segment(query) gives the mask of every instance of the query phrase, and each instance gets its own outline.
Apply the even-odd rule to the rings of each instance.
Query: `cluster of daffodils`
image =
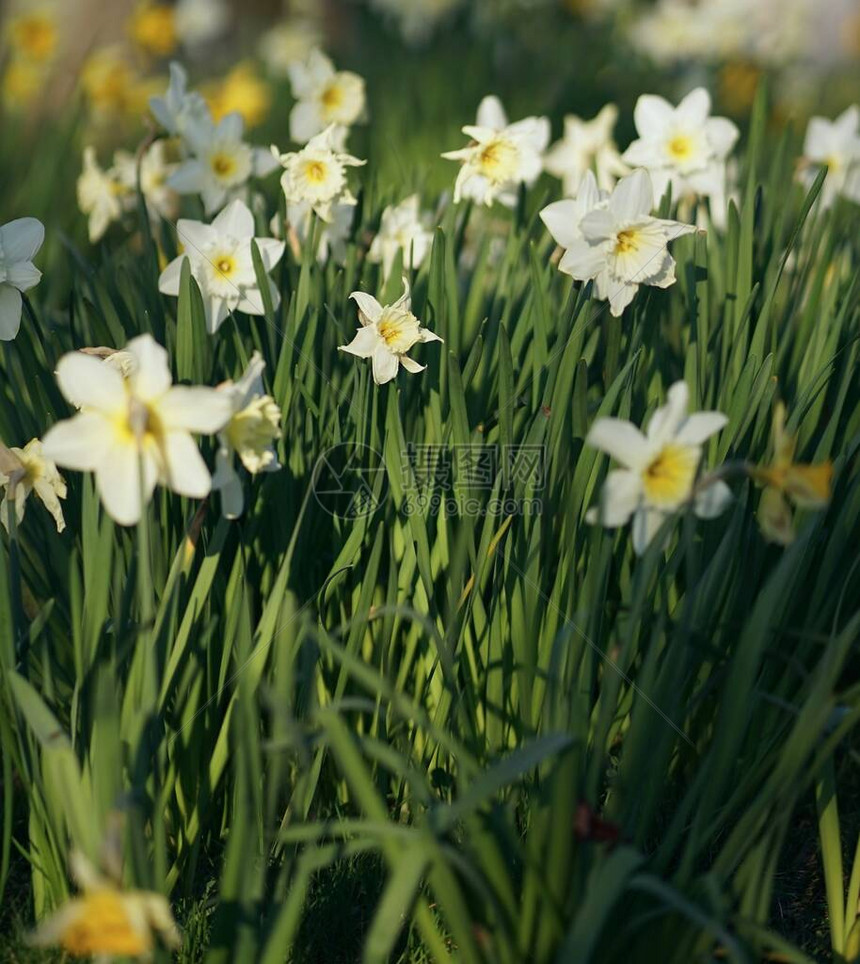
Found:
[[[40,97],[46,81],[53,70],[60,48],[61,33],[60,12],[57,0],[16,0],[9,4],[7,16],[1,27],[3,44],[6,53],[2,80],[3,100],[10,109],[19,109]]]
[[[771,67],[820,62],[824,65],[846,55],[845,38],[856,25],[857,10],[850,2],[822,5],[820,0],[758,0],[753,4],[740,0],[657,0],[657,4],[640,7],[640,13],[629,20],[628,33],[631,44],[660,64],[738,60]]]
[[[107,169],[100,167],[94,146],[87,146],[84,151],[82,171],[77,182],[77,196],[79,208],[88,217],[88,235],[91,243],[98,243],[111,225],[136,208],[136,195],[138,183],[146,205],[149,218],[154,221],[162,219],[173,220],[178,208],[178,194],[169,182],[178,165],[168,160],[165,142],[157,141],[148,146],[139,159],[127,151],[119,150],[115,152],[112,165]]]
[[[237,198],[247,199],[248,183],[251,177],[264,177],[276,168],[276,164],[268,152],[244,142],[245,121],[239,112],[230,112],[216,122],[206,102],[199,93],[189,91],[186,72],[178,63],[171,64],[170,84],[164,96],[151,98],[150,105],[153,115],[166,132],[174,137],[181,160],[166,182],[179,195],[200,195],[207,215],[216,213],[230,201]]]

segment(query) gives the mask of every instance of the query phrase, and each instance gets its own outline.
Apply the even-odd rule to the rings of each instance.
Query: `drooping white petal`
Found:
[[[371,357],[372,363],[372,371],[374,380],[377,385],[381,385],[393,380],[396,376],[399,365],[399,357],[389,350],[384,344],[378,345]]]
[[[110,447],[110,457],[96,468],[96,484],[102,502],[109,515],[121,525],[135,525],[140,519],[143,507],[150,501],[157,479],[157,467],[151,455],[145,451],[140,453],[133,441],[123,445],[115,444]]]
[[[601,492],[597,519],[602,525],[612,528],[623,526],[627,523],[641,501],[642,491],[641,477],[639,473],[625,469],[615,469],[608,473]]]
[[[242,483],[239,475],[234,466],[232,452],[221,447],[216,454],[216,471],[212,481],[212,488],[219,492],[221,499],[222,515],[230,520],[240,517],[244,509],[244,495]]]
[[[182,265],[187,256],[183,254],[176,258],[167,265],[159,277],[158,284],[158,290],[162,293],[168,295],[175,296],[179,295],[181,277]]]
[[[166,477],[163,481],[173,492],[193,498],[204,498],[211,490],[211,476],[195,442],[186,431],[168,431],[164,437],[163,450]]]
[[[412,374],[417,374],[425,370],[427,366],[420,364],[406,355],[401,354],[399,357],[399,363],[406,371]]]
[[[15,338],[19,330],[22,313],[22,296],[18,289],[10,285],[0,283],[0,341],[9,341]]]
[[[22,292],[26,292],[38,284],[42,276],[42,272],[29,261],[20,261],[8,266],[6,279],[9,285],[13,286]]]
[[[643,507],[638,508],[634,515],[632,532],[634,552],[638,555],[644,554],[663,522],[665,517],[659,511]]]
[[[733,501],[733,495],[727,484],[720,479],[703,488],[697,495],[694,502],[694,511],[697,517],[704,519],[714,519],[723,513]]]
[[[578,204],[575,200],[566,199],[550,204],[541,211],[539,216],[558,245],[568,248],[582,238],[579,226],[582,215]]]
[[[340,350],[350,353],[358,357],[364,358],[371,357],[373,353],[380,343],[380,337],[375,328],[371,324],[358,330],[355,335],[352,341],[347,345],[339,346]]]

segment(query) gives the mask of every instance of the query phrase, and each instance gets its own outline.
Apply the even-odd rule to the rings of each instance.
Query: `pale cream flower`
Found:
[[[166,158],[166,143],[159,139],[149,146],[140,161],[140,188],[146,202],[147,210],[151,219],[165,219],[171,221],[175,218],[179,202],[178,193],[170,187],[168,181],[177,168],[177,164],[168,162]],[[128,192],[128,207],[134,207],[138,176],[138,165],[136,156],[126,151],[117,151],[114,156],[113,170],[118,181]]]
[[[408,373],[417,374],[426,368],[406,355],[416,344],[442,340],[439,336],[422,326],[411,310],[411,297],[408,281],[404,277],[404,294],[391,306],[383,306],[372,296],[360,291],[351,293],[350,298],[357,303],[361,326],[351,343],[338,348],[359,357],[371,359],[373,379],[377,385],[385,384],[395,378],[401,365]]]
[[[330,220],[333,204],[355,205],[355,200],[350,191],[347,179],[347,168],[361,166],[367,162],[346,153],[343,148],[343,132],[333,125],[314,137],[300,151],[280,154],[274,145],[271,150],[284,168],[281,183],[287,204],[309,204],[319,217],[326,221]]]
[[[175,30],[178,38],[183,45],[190,48],[198,47],[216,40],[226,31],[230,21],[230,10],[227,0],[177,0],[175,11]]]
[[[322,40],[322,34],[317,24],[308,19],[289,18],[278,23],[263,34],[257,47],[260,57],[270,73],[277,77],[288,77],[291,68],[306,61],[313,49],[318,48]]]
[[[289,72],[293,95],[297,100],[290,113],[290,137],[294,141],[303,145],[331,125],[347,128],[364,119],[366,110],[365,82],[359,75],[348,71],[336,71],[330,59],[320,49],[313,49],[304,62],[291,64]]]
[[[595,173],[599,187],[604,190],[611,190],[619,177],[629,173],[629,169],[621,158],[613,134],[619,111],[615,104],[607,104],[592,120],[585,120],[575,115],[566,115],[564,122],[564,137],[550,147],[544,158],[544,168],[550,174],[561,179],[563,193],[569,197],[576,197],[582,179],[589,170]]]
[[[150,110],[158,123],[171,135],[183,135],[189,124],[198,125],[210,119],[209,109],[202,95],[188,90],[188,80],[187,73],[182,65],[174,61],[170,65],[170,83],[163,97],[150,97],[149,102]]]
[[[234,519],[243,514],[244,500],[242,484],[234,464],[236,455],[248,472],[253,475],[263,472],[272,472],[281,469],[273,444],[281,437],[281,410],[272,397],[265,393],[262,377],[265,364],[258,352],[254,352],[246,371],[237,383],[228,382],[217,387],[230,398],[233,413],[227,424],[218,435],[219,447],[216,457],[216,469],[213,479],[213,489],[220,491],[224,517]]]
[[[43,438],[44,457],[73,470],[94,472],[99,495],[108,514],[123,526],[137,523],[157,483],[190,498],[204,498],[211,490],[211,476],[190,433],[215,434],[225,425],[231,414],[229,399],[212,388],[173,386],[166,351],[148,334],[131,340],[126,349],[134,360],[127,378],[112,366],[77,351],[62,356],[57,368],[57,379],[64,396],[80,408],[80,413],[53,426]]]
[[[88,145],[84,150],[83,159],[83,170],[77,181],[77,197],[79,208],[88,218],[88,234],[90,242],[95,244],[102,238],[110,225],[121,218],[124,208],[124,197],[128,195],[128,189],[121,181],[115,169],[102,169],[97,160],[95,148]]]
[[[809,188],[822,167],[827,165],[827,172],[820,196],[822,206],[829,207],[839,195],[860,204],[860,107],[852,105],[833,121],[817,116],[810,119],[806,133],[799,179]]]
[[[637,554],[643,553],[666,518],[691,502],[696,515],[707,520],[722,513],[731,501],[731,492],[723,481],[716,480],[696,494],[695,487],[704,442],[726,425],[728,417],[718,412],[703,412],[687,415],[689,392],[685,383],[679,380],[669,388],[666,405],[653,412],[645,433],[628,421],[615,418],[600,418],[595,422],[586,439],[586,443],[612,456],[621,467],[608,472],[600,497],[599,507],[589,510],[586,520],[612,528],[623,526],[633,517],[633,547]]]
[[[9,529],[9,501],[14,501],[16,522],[19,526],[24,517],[26,500],[33,491],[54,518],[59,533],[66,527],[60,500],[67,497],[67,487],[54,462],[44,456],[41,441],[34,438],[22,448],[12,447],[8,449],[0,443],[0,485],[4,490],[4,497],[0,505],[0,524]]]
[[[461,161],[461,165],[455,185],[454,203],[466,198],[489,206],[496,200],[509,207],[515,206],[519,184],[531,185],[540,175],[542,168],[542,154],[549,142],[551,130],[548,119],[544,117],[530,117],[509,125],[502,103],[494,96],[486,96],[479,106],[476,125],[467,125],[461,130],[471,138],[471,143],[465,148],[444,153],[443,158]]]
[[[407,198],[399,204],[386,207],[382,213],[380,228],[373,240],[367,256],[370,263],[382,263],[384,280],[389,276],[398,252],[402,253],[402,266],[406,269],[418,269],[432,246],[433,234],[430,215],[421,213],[419,196],[415,194]]]

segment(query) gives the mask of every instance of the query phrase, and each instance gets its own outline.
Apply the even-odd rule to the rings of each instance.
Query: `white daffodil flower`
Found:
[[[184,46],[192,48],[203,45],[219,38],[226,30],[230,21],[230,10],[227,0],[177,0],[174,20],[177,37]]]
[[[544,158],[544,169],[550,174],[562,180],[562,192],[569,197],[575,197],[586,173],[594,170],[600,189],[611,190],[619,177],[629,173],[629,169],[621,159],[613,134],[619,111],[615,104],[607,104],[592,120],[585,120],[575,115],[566,115],[564,122],[564,137],[549,148]]]
[[[402,264],[405,269],[418,269],[432,246],[433,234],[430,215],[421,213],[419,196],[415,194],[407,198],[399,204],[386,207],[382,213],[380,228],[370,247],[367,257],[371,263],[381,263],[383,268],[383,278],[387,280],[398,252],[402,252]]]
[[[288,77],[291,68],[295,65],[306,61],[311,51],[319,46],[323,38],[318,25],[309,19],[291,17],[278,23],[263,34],[258,44],[258,53],[270,74],[277,77]]]
[[[181,194],[201,194],[206,214],[212,214],[243,193],[251,176],[262,177],[277,168],[276,160],[265,149],[253,147],[243,141],[244,122],[240,114],[234,112],[226,115],[216,126],[210,119],[192,119],[187,123],[183,137],[191,156],[180,164],[168,180],[167,185]]]
[[[0,524],[9,529],[9,502],[14,501],[16,524],[20,525],[24,517],[26,500],[33,491],[55,520],[57,531],[62,532],[66,527],[60,500],[67,497],[67,487],[54,462],[44,457],[41,440],[33,439],[22,448],[13,447],[8,449],[0,443],[0,485],[4,490],[4,497],[0,505]]]
[[[127,189],[120,181],[117,173],[113,168],[105,170],[100,167],[94,147],[89,146],[84,149],[83,160],[83,169],[78,179],[76,188],[78,205],[82,213],[88,217],[88,236],[91,244],[95,244],[102,238],[110,225],[120,219],[124,210],[124,199]]]
[[[239,518],[244,509],[243,485],[234,465],[236,455],[247,471],[253,475],[263,472],[272,472],[281,469],[273,444],[281,437],[281,410],[272,397],[265,393],[262,377],[265,363],[255,351],[244,374],[237,383],[227,382],[218,386],[218,390],[230,398],[233,413],[227,424],[218,434],[219,448],[216,454],[216,468],[212,484],[214,490],[220,491],[223,515],[229,519]]]
[[[473,141],[466,148],[444,153],[443,158],[462,161],[455,185],[454,203],[466,198],[490,206],[496,200],[509,207],[516,205],[517,191],[519,184],[531,185],[540,175],[542,168],[542,155],[549,142],[551,133],[549,120],[545,117],[529,117],[509,125],[503,106],[497,97],[491,95],[484,98],[479,106],[476,125],[467,125],[461,129]]]
[[[164,97],[151,97],[149,101],[150,110],[158,123],[172,136],[182,136],[189,124],[198,124],[209,119],[210,113],[205,100],[199,93],[189,91],[187,73],[182,65],[174,61],[170,65],[170,82]]]
[[[594,298],[609,301],[612,315],[618,317],[632,300],[641,284],[665,288],[675,283],[675,262],[668,251],[668,242],[696,230],[694,226],[670,220],[651,217],[653,193],[648,173],[640,169],[622,179],[607,200],[601,201],[575,225],[578,207],[568,227],[556,215],[558,209],[550,211],[549,224],[555,237],[567,249],[558,268],[580,282],[594,279]],[[589,195],[594,198],[596,184]]]
[[[296,102],[291,111],[289,120],[291,140],[304,145],[332,124],[347,128],[364,119],[366,108],[365,81],[359,75],[348,71],[336,71],[332,62],[320,49],[314,48],[304,62],[292,64],[289,68],[289,77]]]
[[[442,340],[439,336],[422,326],[411,310],[411,298],[408,280],[404,278],[404,294],[391,306],[383,306],[372,296],[361,291],[352,292],[349,297],[357,303],[361,326],[350,345],[339,346],[339,350],[350,353],[360,358],[371,358],[373,379],[377,385],[385,384],[395,378],[401,365],[408,373],[417,374],[427,368],[406,356],[415,344]]]
[[[372,4],[381,14],[397,21],[401,35],[407,44],[417,45],[426,42],[440,23],[452,15],[458,8],[463,6],[463,0],[371,0]]]
[[[200,287],[208,331],[213,335],[231,312],[236,310],[253,315],[264,315],[264,305],[253,264],[251,241],[256,241],[265,271],[270,273],[283,255],[286,243],[275,239],[254,237],[254,218],[249,208],[241,200],[233,200],[210,224],[184,219],[177,221],[177,236],[185,251],[165,267],[159,279],[159,290],[166,295],[179,296],[182,261],[188,258],[191,273]],[[269,279],[272,303],[278,306],[280,298],[277,286]]]
[[[644,552],[665,519],[692,501],[693,510],[699,518],[714,518],[723,512],[733,498],[728,486],[720,480],[714,481],[696,494],[695,484],[704,442],[726,425],[727,417],[718,411],[687,414],[689,395],[687,384],[680,380],[669,388],[666,405],[654,411],[644,434],[629,421],[613,418],[600,418],[593,424],[585,443],[610,455],[621,467],[609,472],[602,488],[599,505],[587,513],[586,520],[612,528],[623,526],[633,517],[633,546],[637,555]]]
[[[19,331],[22,312],[22,294],[37,285],[42,275],[32,261],[44,241],[44,227],[40,221],[30,216],[11,221],[0,227],[0,342],[14,339]]]
[[[366,162],[346,153],[343,148],[343,130],[333,125],[314,137],[299,151],[280,154],[276,146],[271,151],[285,169],[281,177],[281,185],[288,205],[308,203],[321,219],[329,222],[333,205],[338,204],[355,205],[355,200],[350,191],[347,179],[347,167],[363,166]]]
[[[674,200],[687,197],[705,197],[710,199],[711,218],[718,227],[726,223],[726,162],[740,134],[736,125],[725,117],[710,117],[711,99],[708,91],[701,87],[693,90],[675,108],[663,98],[655,95],[639,96],[634,112],[634,120],[639,138],[633,141],[623,155],[623,160],[632,166],[645,168],[651,176],[656,201],[662,198],[671,183]]]
[[[168,184],[169,178],[177,168],[176,164],[167,163],[165,155],[166,142],[159,140],[150,145],[142,157],[140,163],[140,185],[150,218],[154,220],[161,219],[174,220],[178,206],[178,195]],[[137,189],[138,165],[136,156],[126,151],[117,151],[114,156],[114,164],[113,169],[119,182],[128,191],[129,207],[135,204],[135,193]]]
[[[860,107],[852,105],[833,121],[817,116],[810,119],[806,131],[800,177],[808,189],[823,165],[828,168],[820,196],[820,203],[828,208],[839,195],[860,204]]]
[[[188,498],[204,498],[211,490],[211,475],[190,433],[214,434],[223,429],[233,411],[228,397],[212,388],[173,386],[166,352],[149,334],[137,337],[125,347],[135,360],[129,375],[125,379],[116,368],[81,352],[66,353],[58,362],[57,381],[64,396],[81,409],[78,414],[53,426],[43,438],[43,455],[62,467],[94,472],[99,495],[107,513],[121,525],[137,524],[158,483]]]
[[[336,263],[343,265],[346,261],[347,243],[350,237],[355,213],[355,200],[333,204],[329,213],[329,221],[321,221],[318,235],[317,260],[324,264],[330,256]],[[291,240],[297,260],[301,257],[301,246],[305,244],[312,228],[314,209],[310,202],[288,203],[286,209],[287,223],[291,230]],[[280,216],[276,213],[271,220],[272,234],[280,237]]]

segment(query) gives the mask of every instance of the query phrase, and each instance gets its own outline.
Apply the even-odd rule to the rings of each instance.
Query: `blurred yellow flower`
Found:
[[[44,88],[44,81],[45,75],[44,68],[29,61],[17,58],[12,58],[7,65],[2,77],[2,98],[5,106],[9,109],[18,111],[38,100]]]
[[[794,540],[795,535],[792,523],[791,503],[801,508],[824,508],[830,499],[833,468],[829,460],[815,465],[794,463],[796,438],[785,432],[786,410],[784,404],[780,402],[775,408],[772,429],[773,455],[771,464],[753,469],[753,476],[757,483],[764,486],[758,512],[760,526],[766,539],[785,546]]]
[[[132,14],[129,24],[129,33],[134,43],[145,52],[155,57],[166,57],[176,49],[178,44],[174,8],[166,4],[149,0],[141,0]]]
[[[171,949],[180,946],[180,936],[168,903],[162,895],[153,892],[132,890],[124,891],[104,877],[79,854],[72,854],[72,873],[82,890],[81,896],[69,900],[36,930],[30,940],[34,946],[58,946],[71,955],[85,957],[96,955],[101,959],[111,960],[115,956],[149,958],[154,948],[156,935]]]
[[[720,101],[731,114],[745,114],[752,106],[762,73],[760,68],[751,63],[742,61],[733,61],[726,63],[719,71],[719,83]]]
[[[141,114],[146,110],[149,95],[153,92],[155,82],[142,79],[130,63],[127,51],[123,47],[111,45],[95,50],[85,62],[81,71],[80,82],[90,104],[95,111],[105,117],[134,116]]]
[[[11,17],[7,29],[7,38],[9,47],[13,54],[35,63],[45,64],[51,60],[56,52],[59,35],[54,9],[49,5],[36,6],[35,8]]]
[[[248,128],[256,126],[263,122],[269,113],[272,97],[271,90],[267,82],[259,76],[254,65],[247,60],[239,63],[220,81],[210,83],[203,91],[216,123],[232,112],[238,112],[243,118]]]

